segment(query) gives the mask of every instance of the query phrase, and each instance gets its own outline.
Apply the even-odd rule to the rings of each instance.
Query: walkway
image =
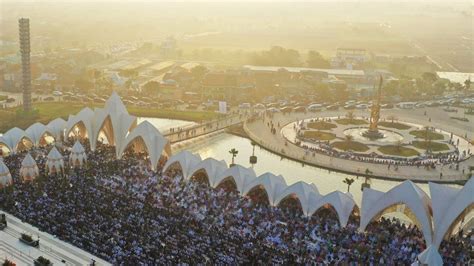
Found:
[[[205,135],[222,130],[231,126],[236,125],[242,123],[246,119],[246,115],[240,115],[228,115],[221,119],[211,121],[196,125],[190,125],[190,126],[171,129],[166,133],[164,135],[171,143],[175,143],[184,141],[201,136]]]
[[[283,156],[287,157],[312,165],[332,169],[334,170],[357,175],[364,175],[367,168],[374,174],[370,176],[395,180],[404,180],[409,179],[414,181],[423,182],[434,181],[439,182],[452,183],[465,180],[470,165],[474,166],[474,155],[460,164],[460,170],[450,169],[447,165],[443,166],[439,165],[436,169],[428,170],[422,167],[410,166],[400,166],[396,172],[393,168],[388,169],[387,165],[362,162],[336,158],[321,154],[316,153],[315,155],[307,152],[302,148],[286,141],[286,140],[280,133],[281,127],[277,128],[277,133],[273,135],[267,125],[268,117],[264,123],[260,119],[251,123],[244,123],[244,129],[251,139],[255,141],[265,148]],[[466,124],[468,125],[461,124],[441,116],[432,116],[432,123],[422,122],[429,119],[426,118],[421,121],[419,113],[422,112],[422,118],[425,110],[429,114],[433,114],[433,110],[426,110],[421,109],[405,111],[396,109],[397,110],[382,110],[382,118],[386,117],[392,114],[396,114],[400,120],[404,120],[408,122],[431,125],[437,127],[439,124],[441,129],[463,136],[474,131],[469,131],[474,125]],[[343,115],[345,112],[342,110],[338,112],[301,113],[293,114],[276,114],[272,120],[274,124],[283,126],[294,121],[309,118]],[[356,115],[367,116],[368,112],[356,112]],[[465,175],[462,174],[462,168],[465,172]],[[440,172],[443,176],[440,180]]]
[[[0,264],[6,258],[18,265],[33,265],[33,261],[40,256],[47,258],[55,265],[87,265],[91,263],[91,259],[95,260],[97,265],[109,265],[111,264],[92,255],[85,251],[56,238],[49,234],[40,231],[35,227],[28,224],[24,223],[12,215],[6,214],[8,226],[2,231],[0,231]],[[18,241],[22,233],[27,233],[40,240],[40,244],[39,248],[31,247]]]

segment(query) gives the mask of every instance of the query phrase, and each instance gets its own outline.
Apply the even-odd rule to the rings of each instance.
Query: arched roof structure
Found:
[[[169,168],[171,166],[177,162],[180,166],[182,170],[183,177],[184,179],[188,179],[191,172],[194,167],[199,164],[202,160],[199,154],[194,154],[190,152],[185,150],[173,155],[169,158],[164,166],[163,170],[164,174]]]
[[[280,175],[277,176],[271,173],[267,172],[259,176],[247,185],[241,194],[246,195],[253,189],[260,186],[264,188],[267,194],[270,205],[275,206],[275,202],[277,198],[280,194],[287,186],[287,185],[283,177]]]
[[[312,204],[313,206],[318,201],[321,196],[317,188],[313,183],[309,184],[303,181],[299,181],[287,187],[282,191],[277,196],[275,200],[275,205],[279,205],[284,199],[290,196],[296,197],[299,201],[301,205],[304,215],[309,216],[310,214]]]
[[[41,139],[46,135],[44,134],[48,134],[54,137],[54,135],[49,128],[41,123],[37,122],[32,125],[26,129],[26,133],[31,141],[32,141],[33,145],[37,146],[40,145]]]
[[[222,161],[219,161],[213,158],[208,158],[202,161],[194,167],[191,170],[188,178],[190,178],[198,172],[198,171],[203,170],[205,171],[208,178],[210,184],[215,183],[214,181],[218,175],[219,176],[222,173],[227,169],[227,165],[225,161],[221,160]]]
[[[85,162],[86,164],[87,160],[87,156],[85,150],[79,141],[76,141],[71,150],[71,152],[69,158],[69,162],[71,166],[78,167],[82,167]]]
[[[25,139],[32,143],[34,142],[31,139],[25,131],[17,127],[15,127],[6,132],[1,138],[0,136],[0,143],[1,143],[7,147],[10,151],[11,152],[17,152],[20,144]]]
[[[3,161],[4,160],[0,158],[0,188],[2,188],[8,186],[12,184],[12,178],[10,172],[8,168]]]
[[[171,149],[169,141],[150,123],[148,121],[144,121],[135,128],[128,135],[121,146],[118,154],[120,158],[128,147],[133,144],[136,144],[135,149],[142,150],[140,151],[146,150],[149,156],[150,161],[152,169],[155,171],[161,156],[164,153],[167,157],[171,156]]]
[[[20,176],[26,181],[30,181],[37,177],[39,174],[39,170],[37,166],[36,162],[30,154],[31,153],[27,153],[21,164],[20,172]]]
[[[429,184],[432,200],[433,214],[434,234],[433,241],[429,247],[418,256],[419,261],[425,264],[434,265],[442,265],[442,259],[438,251],[441,243],[444,238],[452,234],[453,227],[471,211],[474,209],[474,178],[470,178],[461,189],[451,187],[430,182]]]
[[[335,191],[323,196],[314,204],[310,206],[309,215],[312,215],[322,207],[326,205],[332,206],[336,212],[338,216],[339,222],[342,227],[346,226],[350,216],[355,207],[358,208],[354,200],[350,194],[339,191]]]
[[[60,118],[56,118],[48,123],[47,126],[47,127],[52,134],[55,139],[55,140],[59,140],[63,137],[65,128],[66,128],[67,123],[64,119]]]
[[[224,180],[228,178],[232,178],[238,190],[241,195],[246,185],[256,179],[256,175],[253,169],[244,167],[239,165],[234,165],[218,175],[212,181],[210,185],[215,188],[221,184]]]
[[[428,246],[431,243],[433,234],[432,230],[431,211],[431,200],[425,192],[412,182],[407,180],[385,193],[369,188],[364,189],[363,194],[360,226],[360,230],[364,231],[366,227],[372,220],[377,219],[385,213],[393,211],[397,211],[405,213],[420,229]]]
[[[80,112],[75,115],[70,115],[67,122],[65,129],[65,137],[69,136],[74,127],[82,124],[82,126],[84,126],[79,128],[79,135],[83,137],[86,137],[90,139],[93,135],[92,121],[94,116],[94,111],[87,107],[83,109]]]
[[[57,149],[56,147],[53,147],[50,151],[47,156],[46,167],[48,174],[51,174],[61,172],[64,170],[64,161],[63,157]]]

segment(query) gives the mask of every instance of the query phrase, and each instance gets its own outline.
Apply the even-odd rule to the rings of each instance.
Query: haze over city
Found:
[[[471,83],[474,76],[474,4],[470,1],[405,1],[383,0],[352,1],[188,0],[177,1],[73,0],[26,1],[0,0],[0,264],[5,265],[161,265],[165,264],[364,265],[472,265],[474,233],[474,88]]]

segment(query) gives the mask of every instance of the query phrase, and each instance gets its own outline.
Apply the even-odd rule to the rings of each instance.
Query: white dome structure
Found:
[[[20,173],[20,175],[24,181],[31,181],[36,178],[39,174],[39,170],[35,161],[32,156],[28,153],[27,153],[21,164]]]
[[[10,151],[11,152],[15,153],[20,150],[27,149],[29,149],[33,143],[33,142],[25,131],[19,128],[15,127],[6,132],[1,138],[0,136],[0,144],[2,144],[7,147]]]
[[[51,133],[47,127],[41,123],[37,122],[32,125],[25,130],[26,134],[28,135],[34,146],[38,146],[42,144],[44,145],[46,144],[44,138],[47,134],[48,134],[54,138],[53,133]]]
[[[219,186],[222,183],[229,179],[233,181],[235,185],[237,190],[241,195],[246,185],[256,179],[256,175],[253,169],[244,167],[239,165],[234,165],[215,177],[214,179],[210,180],[210,185],[215,188]]]
[[[188,179],[189,178],[189,174],[195,166],[197,166],[202,160],[199,154],[194,154],[188,151],[182,151],[172,156],[167,160],[167,161],[163,169],[163,173],[165,173],[177,165],[181,168],[182,174],[184,179]]]
[[[412,182],[407,180],[391,189],[386,193],[368,188],[364,189],[363,193],[360,226],[359,230],[364,231],[367,226],[371,221],[376,220],[384,214],[392,212],[400,212],[405,214],[421,230],[427,245],[431,244],[433,234],[432,230],[431,209],[431,200],[425,192]]]
[[[321,197],[316,203],[311,205],[310,208],[309,215],[311,216],[315,213],[321,208],[327,205],[332,206],[336,212],[338,217],[339,222],[341,227],[345,227],[348,221],[351,214],[355,208],[359,209],[352,197],[349,193],[344,193],[340,191],[335,191]]]
[[[12,178],[10,172],[8,168],[3,161],[2,157],[1,159],[0,157],[0,189],[10,185],[12,184]]]
[[[61,173],[64,169],[64,161],[63,157],[59,152],[56,147],[53,147],[50,151],[47,156],[46,167],[46,171],[47,171],[49,175],[57,173]]]
[[[474,209],[474,179],[470,178],[463,187],[464,188],[459,189],[430,182],[429,184],[432,200],[433,214],[434,234],[433,241],[426,250],[421,253],[418,257],[419,261],[424,264],[435,265],[443,265],[442,259],[438,251],[441,243],[444,238],[451,236],[454,228],[462,220],[466,217],[466,215]]]
[[[213,158],[206,158],[206,159],[202,161],[198,164],[191,170],[188,178],[191,178],[196,175],[200,173],[205,173],[208,179],[209,183],[210,184],[214,183],[215,178],[218,176],[222,173],[227,169],[227,165],[225,161],[222,161],[224,160],[219,161]]]
[[[66,127],[67,123],[64,119],[60,118],[56,118],[48,123],[47,126],[48,129],[51,134],[52,132],[52,134],[56,141],[60,141],[64,136],[64,131]]]
[[[140,123],[137,127],[133,129],[120,146],[119,154],[119,158],[121,158],[128,147],[133,146],[135,152],[140,152],[147,151],[151,164],[152,170],[156,170],[156,168],[162,155],[164,155],[167,157],[171,156],[171,149],[169,141],[150,123],[147,121],[143,121],[145,122]]]
[[[69,164],[73,167],[75,167],[82,168],[83,166],[87,161],[87,156],[84,148],[79,141],[76,141],[71,150],[71,152],[69,158]]]
[[[291,198],[299,199],[298,200],[301,205],[304,216],[310,216],[311,206],[316,204],[316,203],[321,197],[321,196],[317,188],[313,183],[309,184],[303,181],[299,181],[287,187],[276,196],[275,201],[275,205],[278,205],[286,199]]]
[[[259,188],[264,189],[267,194],[268,200],[271,206],[275,206],[276,200],[281,193],[287,186],[287,185],[284,179],[281,175],[277,176],[268,172],[261,175],[248,184],[243,191],[241,195],[246,195],[254,189]]]

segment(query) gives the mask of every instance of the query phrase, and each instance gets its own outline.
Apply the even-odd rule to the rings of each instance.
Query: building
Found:
[[[247,92],[255,88],[255,82],[253,79],[253,77],[245,73],[235,72],[219,72],[211,72],[206,74],[201,82],[202,92],[202,97],[205,99],[219,100],[234,101],[238,100],[248,94]]]
[[[21,18],[19,21],[19,30],[20,48],[22,67],[22,77],[23,99],[23,105],[24,111],[31,111],[32,108],[31,103],[31,77],[30,54],[30,38],[29,19],[25,18]]]

